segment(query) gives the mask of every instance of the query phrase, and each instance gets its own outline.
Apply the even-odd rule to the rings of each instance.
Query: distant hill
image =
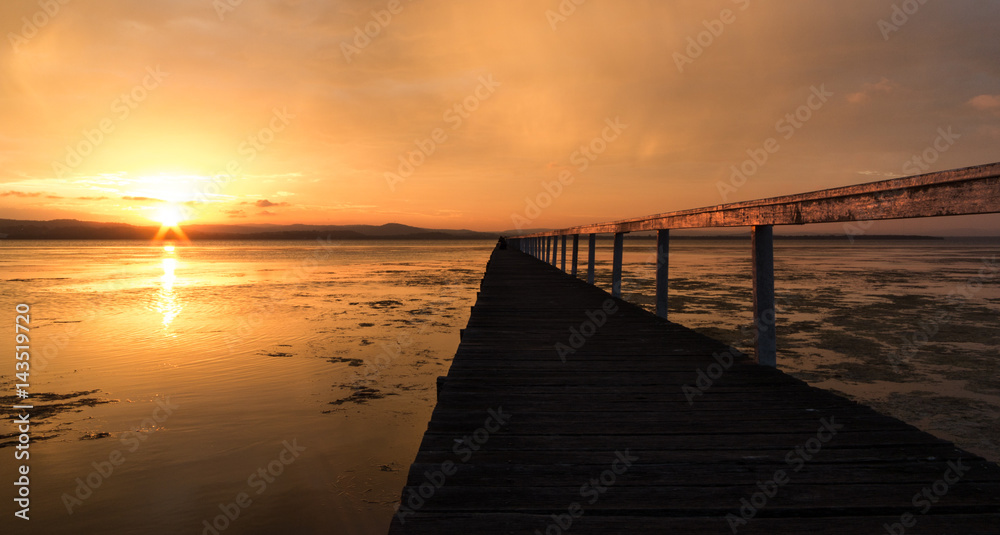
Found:
[[[239,225],[186,225],[182,227],[191,240],[309,240],[321,237],[339,240],[444,240],[467,239],[495,240],[499,236],[495,233],[465,230],[427,229],[394,223],[382,225]],[[121,239],[148,240],[154,237],[159,229],[158,225],[138,226],[120,223],[107,223],[73,220],[36,221],[0,219],[0,237],[8,239],[62,239],[117,240]],[[174,238],[172,233],[167,237]]]

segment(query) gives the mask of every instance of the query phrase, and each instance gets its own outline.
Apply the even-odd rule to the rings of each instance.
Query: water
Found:
[[[14,523],[6,505],[2,524],[24,533],[199,533],[244,492],[250,501],[235,520],[218,523],[224,533],[325,532],[337,525],[346,533],[384,533],[433,406],[435,377],[446,373],[493,243],[476,242],[340,243],[329,247],[299,242],[208,243],[168,248],[141,243],[103,242],[6,242],[2,244],[4,338],[12,341],[15,304],[30,303],[32,360],[30,389],[37,404],[71,404],[49,414],[35,413],[30,451],[31,521]],[[13,358],[3,369],[3,406],[11,407]],[[13,427],[5,423],[2,456],[13,455]],[[14,480],[9,458],[4,458],[3,480]],[[10,483],[4,485],[3,503],[11,504]]]
[[[32,413],[30,522],[14,520],[6,505],[0,527],[19,533],[384,533],[432,409],[436,376],[446,374],[493,243],[489,242],[216,242],[168,247],[141,242],[6,242],[0,242],[2,339],[13,341],[16,303],[31,304],[31,398],[39,408]],[[1000,321],[1000,276],[996,270],[996,242],[849,242],[777,241],[775,256],[779,315],[779,367],[819,385],[846,393],[995,460],[1000,460]],[[748,350],[751,346],[749,245],[746,241],[675,240],[671,249],[671,319]],[[623,288],[627,299],[652,308],[652,240],[627,240]],[[15,427],[6,422],[1,430],[2,481],[13,481]],[[3,410],[11,414],[14,360],[0,364]],[[598,252],[598,285],[610,287],[610,250],[603,241]],[[13,486],[6,482],[0,501],[12,504]],[[948,294],[964,287],[963,299],[948,299]]]

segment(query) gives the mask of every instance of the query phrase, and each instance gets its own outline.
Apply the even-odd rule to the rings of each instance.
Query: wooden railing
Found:
[[[666,319],[668,301],[669,229],[751,226],[751,242],[753,293],[753,321],[756,328],[756,356],[758,364],[776,366],[776,344],[773,255],[773,226],[1000,213],[1000,162],[984,165],[799,194],[674,212],[511,237],[508,245],[556,265],[561,241],[562,269],[566,271],[567,253],[567,237],[572,237],[571,275],[577,276],[580,234],[588,234],[588,283],[594,284],[596,234],[613,233],[612,296],[621,297],[622,264],[624,233],[657,230],[656,290],[656,313]]]

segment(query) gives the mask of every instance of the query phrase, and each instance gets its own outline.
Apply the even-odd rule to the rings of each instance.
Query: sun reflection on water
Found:
[[[179,264],[178,260],[172,256],[175,250],[173,245],[167,245],[163,247],[165,255],[170,255],[162,258],[161,263],[163,274],[160,278],[161,283],[159,291],[157,292],[155,309],[163,315],[162,324],[166,330],[176,317],[182,311],[183,307],[174,289],[174,285],[177,279],[175,272]]]

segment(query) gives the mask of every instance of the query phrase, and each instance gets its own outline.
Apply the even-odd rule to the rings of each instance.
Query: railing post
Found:
[[[592,285],[595,283],[595,266],[596,244],[596,234],[590,233],[588,241],[589,248],[588,257],[588,283]]]
[[[562,256],[561,261],[561,269],[564,273],[566,270],[566,265],[567,243],[567,236],[562,234],[561,239]]]
[[[776,367],[776,318],[774,288],[773,249],[773,225],[754,225],[751,232],[753,292],[753,323],[756,339],[756,358],[758,364],[767,366]]]
[[[657,237],[656,276],[656,312],[659,317],[666,319],[668,318],[668,290],[669,258],[669,229],[658,230]]]
[[[550,249],[551,253],[549,260],[550,264],[555,267],[557,265],[558,251],[558,236],[552,236]]]
[[[574,234],[572,242],[572,250],[571,271],[571,275],[575,277],[577,276],[578,268],[578,260],[579,238],[579,234]]]
[[[613,261],[612,272],[612,296],[621,298],[621,286],[624,232],[616,232],[614,239]]]

